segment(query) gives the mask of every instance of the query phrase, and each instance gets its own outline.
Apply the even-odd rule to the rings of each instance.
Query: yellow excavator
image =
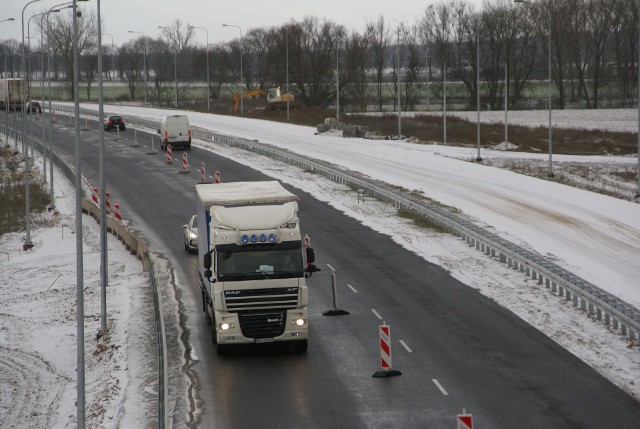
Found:
[[[275,87],[267,90],[261,89],[250,90],[241,94],[237,92],[233,97],[233,104],[232,111],[237,112],[241,99],[258,95],[266,97],[268,104],[271,110],[278,108],[286,108],[287,101],[291,105],[294,101],[294,95],[291,93],[281,93],[280,87]]]

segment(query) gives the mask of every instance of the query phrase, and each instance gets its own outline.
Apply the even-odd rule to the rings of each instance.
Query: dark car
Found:
[[[104,118],[104,130],[110,130],[114,129],[119,128],[120,132],[125,130],[125,122],[124,120],[121,116],[117,115],[111,115]]]
[[[26,110],[28,114],[37,112],[42,113],[42,109],[40,103],[36,101],[29,101],[26,103],[25,110]]]

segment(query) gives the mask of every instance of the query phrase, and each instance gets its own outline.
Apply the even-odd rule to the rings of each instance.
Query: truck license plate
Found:
[[[274,342],[274,339],[272,338],[256,338],[258,339],[254,339],[255,343],[269,343]]]

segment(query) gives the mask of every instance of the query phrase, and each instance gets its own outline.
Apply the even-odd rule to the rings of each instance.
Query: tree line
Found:
[[[162,27],[159,38],[142,37],[115,47],[103,39],[103,68],[105,79],[119,81],[125,85],[131,100],[141,100],[146,83],[150,101],[160,104],[172,104],[176,88],[180,101],[189,102],[189,88],[207,81],[206,56],[209,60],[208,95],[213,100],[230,97],[241,85],[245,91],[279,86],[286,90],[287,76],[292,91],[304,105],[323,108],[334,104],[339,83],[341,109],[354,111],[395,110],[399,91],[402,109],[440,108],[445,93],[464,108],[475,108],[478,91],[482,108],[503,109],[505,101],[509,108],[534,108],[547,94],[538,90],[551,69],[554,108],[577,107],[592,108],[633,106],[637,95],[639,9],[637,0],[535,0],[517,3],[511,0],[487,0],[479,11],[466,0],[436,1],[421,11],[412,23],[395,24],[382,17],[367,22],[362,32],[350,30],[330,20],[310,16],[275,27],[253,28],[234,40],[205,47],[194,42],[194,28],[178,19]],[[50,55],[44,57],[45,74],[55,80],[66,80],[72,70],[72,19],[70,14],[58,13],[44,21],[44,49],[34,42],[28,49],[32,75],[40,76],[41,51]],[[81,78],[90,90],[97,79],[96,16],[86,9],[79,21],[79,47],[81,55]],[[4,61],[3,77],[19,76],[21,44],[14,40],[0,41],[0,64]]]

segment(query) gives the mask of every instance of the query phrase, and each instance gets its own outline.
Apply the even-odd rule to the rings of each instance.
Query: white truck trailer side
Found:
[[[276,181],[196,184],[197,203],[199,268],[203,305],[207,322],[212,325],[213,337],[219,353],[223,353],[230,345],[248,343],[290,342],[296,351],[306,351],[308,342],[308,320],[307,316],[308,294],[305,278],[315,270],[313,249],[304,245],[299,223],[297,197],[285,189]]]
[[[22,104],[21,100],[21,85],[24,81],[22,79],[12,78],[2,78],[0,81],[0,109],[4,110],[8,109],[13,110],[21,109]]]

